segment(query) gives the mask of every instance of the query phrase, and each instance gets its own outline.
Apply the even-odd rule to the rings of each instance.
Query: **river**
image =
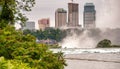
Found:
[[[110,54],[104,53],[106,54],[101,53],[103,54],[97,53],[94,54],[94,53],[90,54],[74,54],[70,55],[72,54],[68,55],[70,54],[65,55],[66,63],[69,65],[64,68],[67,69],[120,69],[120,54],[117,53],[115,54],[116,53],[112,54],[108,53]]]
[[[68,66],[65,67],[65,69],[120,69],[120,49],[118,48],[99,48],[95,49],[52,49],[53,52],[57,52],[61,51],[63,52],[65,57],[64,57],[66,60],[66,62]]]

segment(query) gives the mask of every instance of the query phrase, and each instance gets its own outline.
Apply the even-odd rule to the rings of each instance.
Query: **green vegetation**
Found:
[[[33,6],[34,2],[34,0],[0,0],[0,5],[4,6],[3,7],[0,17],[0,69],[64,69],[65,64],[65,60],[63,58],[63,53],[53,53],[49,50],[47,45],[43,44],[37,44],[36,42],[36,38],[33,36],[29,34],[24,34],[19,30],[15,30],[14,26],[13,28],[14,23],[19,22],[19,20],[22,24],[23,25],[26,20],[26,17],[19,11],[23,10],[30,11]],[[18,2],[19,1],[21,2]]]
[[[47,47],[47,45],[43,44],[36,44],[35,37],[33,37],[33,36],[29,34],[25,35],[23,35],[21,31],[17,31],[13,28],[15,27],[12,27],[8,25],[8,26],[3,29],[0,29],[0,55],[1,56],[5,57],[5,59],[10,60],[18,60],[16,61],[20,60],[22,63],[26,63],[31,67],[39,69],[63,69],[65,64],[65,60],[64,59],[60,60],[62,59],[57,59],[59,58],[58,54],[54,54],[50,51],[49,50]]]
[[[0,28],[2,28],[6,26],[6,24],[11,24],[12,26],[15,22],[18,23],[19,23],[23,26],[27,19],[26,16],[20,11],[31,11],[31,9],[34,5],[35,4],[35,0],[0,0],[0,6],[2,6],[2,10],[0,18]]]
[[[40,30],[36,31],[24,30],[24,32],[23,30],[24,34],[30,34],[34,36],[40,40],[45,39],[49,39],[56,40],[58,42],[62,40],[62,39],[66,37],[66,32],[67,31],[58,29],[50,28],[49,29],[45,29],[43,32],[42,30],[38,31]]]
[[[7,60],[3,57],[0,57],[0,69],[22,69],[20,68],[25,69],[34,69],[36,68],[32,68],[26,63],[22,63],[21,61],[13,60]]]
[[[107,39],[105,39],[101,41],[97,44],[97,47],[110,47],[111,45],[111,41]]]
[[[60,48],[62,47],[57,44],[51,44],[53,45],[48,45],[48,48]]]
[[[120,45],[112,45],[112,42],[110,40],[106,39],[105,39],[101,41],[97,44],[97,48],[116,48],[120,47]]]

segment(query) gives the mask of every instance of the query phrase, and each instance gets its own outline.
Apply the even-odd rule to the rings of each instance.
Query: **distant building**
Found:
[[[49,18],[46,18],[38,20],[39,28],[39,30],[46,30],[44,29],[50,27],[50,22]]]
[[[95,21],[96,19],[96,14],[95,7],[93,3],[86,3],[84,7],[84,28],[87,29],[92,29],[96,27]]]
[[[36,43],[41,43],[53,45],[51,44],[57,44],[57,41],[55,40],[49,39],[43,40],[45,39],[41,40],[40,40]]]
[[[79,24],[79,8],[78,10],[79,6],[78,8],[79,4],[77,3],[68,3],[68,26],[73,27],[77,27]]]
[[[67,11],[62,8],[58,8],[55,13],[55,27],[58,28],[59,28],[66,25],[67,21]]]
[[[26,29],[31,30],[35,30],[35,22],[33,21],[29,21],[25,23],[25,27],[23,27],[24,31]]]

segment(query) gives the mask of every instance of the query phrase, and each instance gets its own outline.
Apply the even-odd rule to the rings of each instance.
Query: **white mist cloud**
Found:
[[[78,35],[77,33],[72,30],[71,30],[70,34],[68,34],[66,38],[65,37],[61,43],[60,43],[63,49],[64,48],[95,48],[96,44],[96,41],[92,38],[88,36],[88,32],[90,31],[85,30],[87,31],[80,32],[82,33]]]
[[[62,47],[63,48],[95,48],[97,46],[98,42],[99,42],[104,39],[108,39],[111,40],[112,44],[115,45],[120,45],[120,34],[119,36],[120,32],[120,28],[115,28],[117,29],[107,29],[101,30],[103,29],[98,29],[84,30],[84,31],[80,29],[75,30],[73,29],[70,30],[70,32],[68,32],[66,38],[63,39],[60,43],[60,44]]]

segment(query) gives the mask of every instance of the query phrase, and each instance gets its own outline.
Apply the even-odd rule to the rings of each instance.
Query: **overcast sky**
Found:
[[[79,3],[79,24],[83,25],[83,14],[84,4],[87,3],[91,2],[94,3],[96,11],[96,18],[97,16],[96,20],[97,19],[96,23],[97,27],[101,28],[105,28],[109,27],[111,28],[120,27],[120,23],[119,23],[120,21],[117,21],[118,23],[113,22],[117,19],[116,18],[118,19],[116,20],[120,20],[120,19],[116,15],[118,15],[116,11],[120,11],[118,10],[119,6],[118,8],[120,2],[120,0],[74,0],[75,3]],[[53,28],[55,24],[55,10],[58,8],[65,8],[63,9],[68,10],[68,3],[72,1],[70,0],[36,0],[36,4],[34,8],[33,7],[31,12],[27,12],[26,15],[29,19],[29,21],[35,21],[36,23],[36,28],[38,28],[38,20],[44,18],[50,18],[50,24]],[[117,3],[118,5],[114,5]],[[114,14],[115,13],[117,14]]]

